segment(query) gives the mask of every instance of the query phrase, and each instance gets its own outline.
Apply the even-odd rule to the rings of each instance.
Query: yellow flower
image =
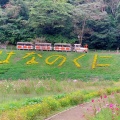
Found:
[[[97,63],[97,59],[98,55],[96,54],[95,54],[92,65],[92,69],[95,69]]]
[[[113,56],[99,56],[102,58],[111,58]]]
[[[31,60],[26,62],[27,66],[29,64],[37,64],[39,63],[35,61],[35,56],[34,58],[33,56]]]
[[[51,57],[50,55],[47,59],[46,57],[45,63],[46,61],[46,64],[51,65],[53,65],[58,59],[63,58],[62,62],[58,65],[59,67],[63,65],[66,60],[66,57],[65,57],[61,55],[52,55]],[[56,59],[51,62],[49,62],[49,59],[55,56],[56,57],[58,57]]]
[[[103,67],[110,66],[110,64],[97,64],[98,67]]]
[[[80,68],[80,64],[76,61],[79,59],[85,56],[85,54],[82,55],[74,59],[73,61],[76,66]]]
[[[35,52],[30,52],[25,54],[27,55],[22,58],[25,58],[31,55],[35,54]]]

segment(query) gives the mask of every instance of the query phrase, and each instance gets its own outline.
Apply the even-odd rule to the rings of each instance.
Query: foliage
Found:
[[[8,0],[0,0],[0,4],[1,6],[7,3],[8,2],[10,1]]]
[[[49,42],[53,43],[57,42],[61,42],[76,43],[81,42],[83,45],[87,43],[89,46],[89,48],[98,49],[116,49],[120,47],[119,45],[120,43],[119,41],[120,37],[120,24],[119,20],[120,16],[120,4],[119,0],[100,0],[102,1],[92,0],[87,1],[85,0],[46,0],[47,1],[41,0],[37,1],[31,0],[1,0],[0,3],[2,7],[0,9],[0,36],[1,36],[0,40],[3,44],[5,41],[9,41],[10,44],[16,44],[16,42],[21,41],[32,41],[37,38],[44,37],[45,39],[44,43],[45,42]],[[79,34],[79,40],[77,37]]]
[[[66,94],[65,97],[58,99],[56,99],[52,97],[48,97],[44,98],[42,102],[40,103],[35,104],[31,105],[24,106],[20,108],[15,110],[12,107],[10,111],[8,110],[2,111],[1,114],[0,118],[2,118],[0,119],[6,118],[10,120],[15,120],[21,118],[23,120],[31,120],[35,118],[35,115],[36,117],[39,113],[39,115],[47,117],[50,112],[53,111],[60,109],[61,107],[65,107],[71,105],[76,105],[80,103],[82,103],[87,100],[95,97],[98,96],[98,91],[94,92],[90,92],[90,91],[85,93],[83,92],[78,91],[74,92],[70,94]],[[112,87],[111,90],[112,92]]]

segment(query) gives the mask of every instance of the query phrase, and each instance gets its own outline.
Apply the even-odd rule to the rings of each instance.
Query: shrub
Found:
[[[70,104],[72,105],[76,105],[83,102],[84,101],[84,97],[82,93],[80,91],[76,91],[78,92],[75,92],[72,94],[68,96],[70,100]]]
[[[58,109],[59,107],[60,109],[60,103],[55,99],[51,97],[49,97],[42,100],[49,105],[50,109],[50,110],[54,111]]]
[[[103,96],[101,95],[107,94],[106,90],[102,89],[101,88],[98,92],[98,96]]]
[[[66,107],[70,105],[76,105],[82,103],[86,100],[99,96],[100,96],[105,93],[111,94],[113,92],[118,91],[119,93],[120,89],[120,88],[106,88],[108,89],[93,92],[89,92],[91,91],[84,93],[86,92],[82,92],[80,91],[74,92],[70,94],[62,94],[61,96],[53,97],[49,97],[42,99],[35,99],[28,101],[28,105],[18,109],[14,110],[15,109],[7,110],[1,113],[0,120],[32,120],[38,115],[39,115],[47,117],[50,112],[53,111],[60,109],[62,107]],[[36,102],[37,104],[33,104]],[[41,102],[40,104],[37,103]],[[31,105],[32,104],[34,105]]]
[[[84,95],[85,99],[86,100],[91,99],[91,98],[99,96],[98,92],[91,92],[89,93]]]
[[[64,97],[66,98],[60,98],[62,99],[58,100],[62,107],[66,107],[70,105],[70,101],[69,97]]]

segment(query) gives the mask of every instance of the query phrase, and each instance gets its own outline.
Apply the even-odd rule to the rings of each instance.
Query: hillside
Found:
[[[82,53],[68,52],[56,52],[50,51],[52,52],[42,51],[34,51],[14,50],[15,51],[7,50],[2,50],[0,56],[0,80],[9,80],[28,79],[46,79],[65,80],[69,80],[69,79],[73,80],[77,79],[78,80],[88,81],[89,80],[119,80],[120,76],[119,71],[120,73],[119,66],[119,56],[120,55],[115,52],[111,53],[103,52],[89,52],[86,54]],[[97,60],[95,60],[95,55],[97,55]]]
[[[115,49],[115,50],[120,47],[120,18],[120,1],[118,0],[46,0],[48,1],[42,0],[0,0],[0,6],[1,4],[0,11],[0,42],[3,43],[9,42],[9,44],[14,44],[15,46],[17,42],[24,41],[30,41],[49,42],[54,43],[59,42],[64,43],[62,42],[71,43],[80,43],[83,45],[87,43],[89,46],[89,48],[96,49]]]

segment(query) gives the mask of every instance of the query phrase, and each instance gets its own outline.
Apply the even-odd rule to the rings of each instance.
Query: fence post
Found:
[[[117,49],[117,53],[119,53],[119,46]]]

